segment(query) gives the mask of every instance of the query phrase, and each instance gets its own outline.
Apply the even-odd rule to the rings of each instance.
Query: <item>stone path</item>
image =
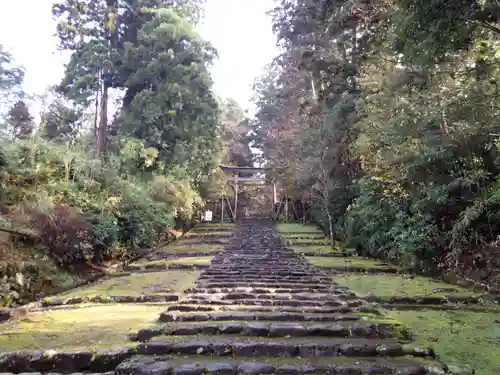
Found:
[[[289,374],[312,373],[353,374],[440,374],[450,370],[434,360],[433,350],[412,346],[409,333],[399,326],[381,316],[373,305],[357,297],[346,289],[333,284],[327,272],[308,265],[303,257],[282,245],[272,225],[263,221],[250,221],[240,225],[233,241],[213,259],[211,266],[202,273],[196,284],[180,302],[169,307],[158,319],[166,325],[159,328],[142,329],[131,338],[143,342],[136,348],[141,357],[133,357],[121,364],[116,371],[121,374],[172,372],[176,374],[199,374],[206,373],[229,374]]]
[[[250,220],[239,225],[235,234],[223,252],[215,254],[210,266],[202,272],[194,287],[187,290],[182,298],[169,297],[171,302],[160,315],[158,327],[143,329],[130,335],[130,340],[137,343],[135,347],[100,353],[61,353],[50,355],[42,353],[0,355],[0,371],[52,373],[92,372],[125,375],[180,375],[293,374],[400,374],[415,375],[455,373],[461,375],[471,373],[439,363],[433,350],[413,345],[410,333],[395,322],[381,315],[376,305],[333,283],[329,272],[309,265],[302,254],[296,253],[282,244],[271,222]]]

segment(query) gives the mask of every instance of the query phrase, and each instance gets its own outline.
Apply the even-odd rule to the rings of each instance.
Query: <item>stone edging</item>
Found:
[[[347,266],[324,267],[319,266],[315,265],[316,268],[324,271],[329,274],[336,275],[341,272],[360,273],[367,273],[371,274],[382,273],[387,273],[396,274],[401,272],[401,270],[397,268],[389,267],[377,267],[379,268],[371,267],[365,267],[353,266],[345,265]]]
[[[122,362],[136,353],[135,348],[125,348],[116,350],[91,352],[91,351],[72,352],[42,351],[32,351],[6,352],[0,353],[0,372],[7,373],[49,373],[49,372],[66,374],[86,372],[99,373],[104,373],[113,371]]]
[[[175,302],[179,301],[179,295],[151,295],[131,296],[121,295],[115,296],[111,295],[87,296],[76,296],[68,299],[52,298],[46,298],[41,301],[41,306],[46,307],[68,305],[87,303],[133,303],[156,302]]]
[[[361,297],[369,302],[373,302],[381,304],[399,304],[422,305],[438,305],[450,303],[478,304],[483,302],[488,299],[488,295],[474,296],[402,296],[390,296],[386,297],[380,296],[373,296]]]
[[[344,258],[353,256],[352,255],[352,253],[344,252],[320,252],[308,251],[308,252],[293,250],[299,253],[304,256],[313,257],[344,257]]]
[[[167,360],[158,359],[146,361],[126,361],[116,369],[115,374],[120,375],[145,374],[172,374],[181,373],[190,373],[199,375],[222,374],[239,374],[256,375],[279,374],[352,374],[371,373],[373,367],[376,374],[390,374],[394,373],[394,367],[383,363],[374,363],[369,367],[350,363],[333,365],[323,364],[312,364],[296,365],[288,364],[277,366],[262,362],[248,360],[239,362],[232,360],[209,361],[205,362],[198,361],[182,366],[176,366]],[[474,373],[471,371],[465,370],[455,366],[438,363],[431,365],[415,364],[406,366],[404,373],[411,374],[417,374],[436,375],[434,374],[467,375]]]
[[[176,259],[188,257],[199,257],[214,256],[218,255],[225,250],[219,250],[221,251],[205,252],[184,252],[166,253],[160,256],[157,254],[153,254],[149,257],[147,256],[142,259],[153,261],[158,260],[163,260]]]

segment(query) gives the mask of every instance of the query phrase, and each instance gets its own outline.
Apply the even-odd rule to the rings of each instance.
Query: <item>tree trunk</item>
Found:
[[[330,244],[333,250],[334,246],[334,242],[333,227],[333,220],[330,212],[328,208],[329,207],[326,207],[327,217],[328,217],[329,233]]]
[[[104,159],[106,152],[107,144],[106,146],[107,134],[107,120],[108,98],[109,80],[108,75],[103,75],[103,82],[101,96],[100,122],[99,126],[98,143],[98,149],[100,156]]]
[[[98,128],[99,108],[99,98],[101,85],[99,83],[99,87],[97,90],[95,98],[94,107],[95,112],[94,114],[93,125],[93,129],[94,143],[97,138],[98,134]]]

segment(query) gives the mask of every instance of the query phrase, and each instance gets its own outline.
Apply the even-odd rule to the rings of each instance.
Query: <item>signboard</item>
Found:
[[[211,222],[212,220],[213,212],[209,210],[207,210],[204,215],[203,220],[204,221],[206,221]]]

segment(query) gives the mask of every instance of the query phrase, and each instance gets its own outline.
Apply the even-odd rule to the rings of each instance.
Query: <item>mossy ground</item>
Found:
[[[473,311],[464,306],[462,311],[458,310],[448,311],[428,309],[397,311],[386,311],[386,316],[378,317],[367,314],[359,314],[367,317],[370,321],[380,319],[395,319],[413,333],[416,343],[425,346],[432,346],[438,355],[440,360],[446,363],[475,369],[477,375],[491,375],[500,373],[500,311],[500,307],[490,306],[489,312]],[[399,275],[357,275],[334,276],[334,282],[347,287],[360,296],[375,295],[383,297],[397,295],[420,296],[473,296],[474,292],[459,286],[448,284],[424,277],[418,276],[411,278]]]
[[[317,234],[311,233],[285,233],[281,234],[281,237],[287,239],[324,239],[325,237],[323,233],[315,233]]]
[[[338,247],[331,248],[333,247],[324,245],[314,246],[316,245],[306,246],[295,245],[290,247],[297,252],[301,253],[312,252],[324,254],[348,254],[353,253],[356,251],[353,249],[348,248],[346,249],[342,249]]]
[[[166,254],[171,253],[173,254],[178,253],[190,253],[188,252],[197,253],[214,253],[223,250],[223,245],[209,244],[185,245],[176,243],[176,244],[169,245],[165,247],[158,250],[157,253],[161,252]]]
[[[128,340],[127,334],[136,332],[140,329],[155,326],[160,313],[165,310],[165,306],[121,304],[94,306],[76,309],[32,312],[19,322],[11,322],[0,324],[0,347],[2,351],[50,349],[74,351],[81,350],[114,349],[133,345]]]
[[[214,222],[212,223],[202,223],[196,226],[195,229],[210,229],[214,230],[218,228],[222,228],[226,229],[230,228],[235,228],[237,224],[233,223],[225,222],[222,223],[218,222]]]
[[[327,257],[316,256],[312,257],[306,257],[307,261],[315,266],[325,268],[333,268],[344,269],[349,270],[349,268],[363,268],[367,269],[372,268],[376,269],[379,268],[381,269],[389,267],[378,261],[374,260],[355,257]]]
[[[192,245],[203,244],[204,241],[217,241],[217,243],[221,243],[224,244],[229,243],[230,239],[230,237],[229,236],[225,237],[221,237],[213,239],[200,237],[192,236],[193,237],[183,238],[179,239],[176,243],[178,246],[187,245]]]
[[[205,232],[191,231],[189,232],[184,235],[185,238],[198,238],[202,241],[204,237],[216,236],[220,238],[224,237],[228,237],[232,236],[232,232],[228,231],[219,231],[216,230],[212,231],[203,231]]]
[[[462,287],[437,281],[427,277],[419,276],[413,276],[409,277],[404,275],[386,274],[377,274],[375,275],[352,275],[334,276],[333,281],[343,286],[347,287],[360,296],[375,295],[380,297],[401,296],[473,296],[478,294],[472,291]]]
[[[124,276],[111,278],[87,287],[75,289],[57,296],[59,298],[69,298],[79,296],[101,296],[112,295],[117,296],[121,295],[130,296],[172,294],[173,293],[180,294],[186,289],[192,287],[199,276],[200,272],[196,271],[172,270],[166,270],[166,271],[146,273],[140,273]]]
[[[276,228],[277,232],[281,234],[288,233],[300,234],[301,233],[312,233],[314,232],[319,234],[323,234],[323,232],[315,225],[310,224],[306,225],[299,223],[277,223]]]
[[[390,315],[408,326],[415,335],[415,339],[417,343],[433,344],[440,360],[446,363],[475,369],[477,375],[494,375],[500,373],[500,325],[499,320],[500,310],[495,313],[485,313],[465,311],[438,311],[432,310],[410,311],[391,311]]]
[[[291,238],[285,238],[284,237],[283,242],[288,245],[299,245],[305,246],[313,244],[319,246],[325,246],[329,244],[328,239],[325,238],[321,239],[314,239],[308,238],[310,239],[302,238],[297,239]]]
[[[184,257],[172,259],[148,260],[144,260],[132,263],[129,266],[133,268],[140,267],[148,267],[154,266],[179,264],[186,265],[209,265],[213,257],[211,256],[207,256],[203,257]]]

